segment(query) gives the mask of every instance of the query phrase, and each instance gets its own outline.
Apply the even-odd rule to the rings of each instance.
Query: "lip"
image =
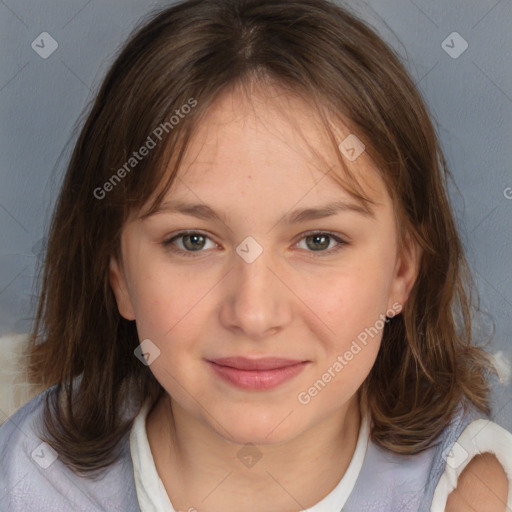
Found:
[[[293,378],[301,372],[309,361],[305,361],[277,358],[271,358],[251,359],[240,357],[230,357],[211,360],[207,361],[216,374],[229,383],[241,388],[251,390],[261,390],[274,388]]]
[[[234,357],[227,357],[225,358],[213,359],[209,361],[222,366],[225,366],[241,370],[273,370],[287,367],[304,362],[305,361],[272,357],[255,359],[256,358]]]

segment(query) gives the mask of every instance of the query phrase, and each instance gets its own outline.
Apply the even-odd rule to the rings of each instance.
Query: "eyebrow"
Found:
[[[335,215],[340,212],[354,212],[370,218],[375,218],[375,214],[372,209],[356,203],[341,201],[335,201],[318,208],[314,208],[296,209],[283,216],[282,221],[286,224],[295,224],[309,220],[313,220],[325,218]],[[204,220],[216,220],[226,224],[226,216],[224,213],[220,214],[205,204],[194,204],[176,200],[170,200],[161,204],[155,211],[142,216],[142,219],[161,213],[179,213],[195,217]]]

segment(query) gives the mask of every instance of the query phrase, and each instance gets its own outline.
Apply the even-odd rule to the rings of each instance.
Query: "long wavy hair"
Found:
[[[367,25],[345,9],[327,0],[184,0],[149,16],[130,38],[105,76],[74,146],[51,223],[37,315],[27,352],[30,380],[42,390],[56,385],[56,393],[47,394],[44,409],[44,439],[70,468],[87,476],[117,461],[121,438],[128,433],[140,406],[126,415],[126,397],[141,405],[146,400],[157,401],[165,390],[133,353],[140,343],[135,323],[120,316],[109,280],[110,256],[120,257],[120,232],[129,214],[154,198],[155,209],[175,179],[183,154],[202,117],[217,96],[232,87],[274,83],[305,98],[329,127],[342,118],[365,145],[368,153],[377,165],[393,202],[402,242],[409,235],[422,249],[420,272],[402,312],[386,324],[378,357],[360,392],[372,419],[371,440],[383,448],[399,454],[416,454],[428,448],[453,417],[458,403],[470,403],[489,415],[489,372],[496,372],[483,348],[474,344],[472,324],[474,287],[446,193],[449,171],[426,106],[397,54]],[[148,136],[155,145],[142,158],[140,148],[150,146]],[[355,185],[350,193],[361,196]],[[348,169],[343,183],[350,182]]]

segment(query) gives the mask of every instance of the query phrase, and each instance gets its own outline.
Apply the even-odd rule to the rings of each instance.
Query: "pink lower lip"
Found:
[[[226,381],[234,385],[244,389],[259,390],[270,389],[276,387],[292,378],[301,372],[308,362],[303,362],[285,367],[268,370],[241,370],[236,368],[225,366],[221,366],[208,360],[209,364],[218,375]]]

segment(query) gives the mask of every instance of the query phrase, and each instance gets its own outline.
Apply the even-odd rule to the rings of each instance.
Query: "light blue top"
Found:
[[[344,505],[337,510],[341,512],[443,512],[447,496],[456,485],[458,476],[474,455],[487,451],[495,453],[509,477],[509,506],[512,506],[512,434],[490,420],[471,405],[464,415],[460,403],[456,415],[431,448],[419,454],[405,456],[389,453],[369,441],[357,479]],[[130,434],[125,435],[121,442],[122,456],[101,477],[91,480],[76,475],[64,465],[53,450],[38,438],[36,425],[41,425],[44,398],[55,386],[35,397],[13,414],[0,428],[0,512],[49,512],[73,510],[79,511],[142,512],[138,501],[134,475],[133,454],[130,450]]]

